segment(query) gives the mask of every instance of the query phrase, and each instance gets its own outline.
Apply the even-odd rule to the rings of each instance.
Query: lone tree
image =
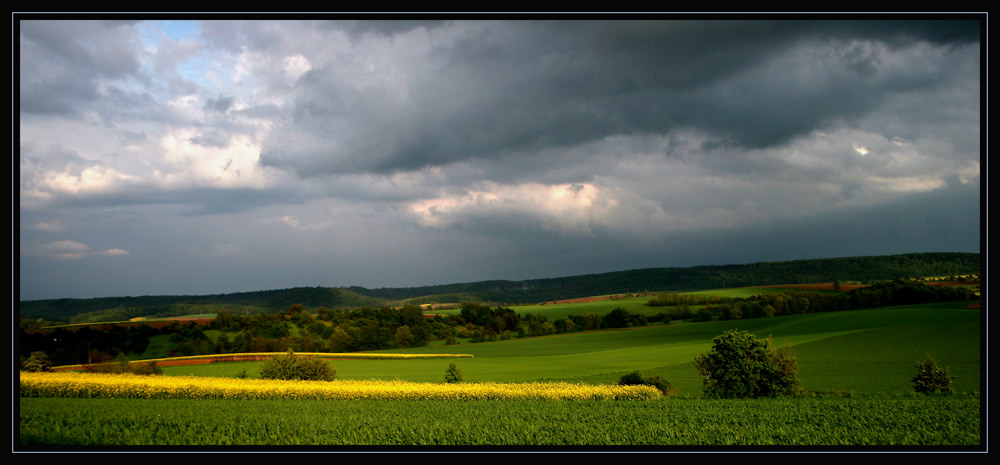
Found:
[[[463,377],[461,371],[457,367],[457,365],[453,362],[451,362],[448,369],[445,374],[445,383],[458,383],[462,382]]]
[[[915,363],[918,373],[912,380],[916,392],[926,394],[930,394],[935,392],[950,393],[952,384],[954,377],[950,375],[948,368],[943,368],[939,367],[937,360],[929,355],[924,356]]]
[[[695,358],[693,364],[703,378],[705,394],[711,397],[727,398],[772,397],[795,394],[799,389],[797,374],[799,367],[796,358],[786,349],[777,350],[773,348],[771,338],[759,339],[749,332],[736,330],[729,330],[713,339],[713,349]]]
[[[21,365],[21,370],[32,372],[45,372],[52,371],[51,369],[52,365],[47,355],[41,351],[36,351],[31,353],[27,359],[23,359]]]

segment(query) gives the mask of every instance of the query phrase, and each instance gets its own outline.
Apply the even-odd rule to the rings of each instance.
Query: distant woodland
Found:
[[[138,317],[151,318],[198,314],[217,314],[221,309],[240,315],[282,312],[297,304],[307,309],[325,308],[335,310],[441,303],[478,302],[494,306],[533,303],[586,296],[637,292],[658,293],[752,286],[830,282],[869,284],[882,281],[933,276],[960,276],[981,273],[980,253],[920,253],[898,255],[818,259],[731,265],[712,265],[683,268],[651,268],[554,278],[517,281],[498,280],[404,288],[308,287],[198,296],[153,296],[19,301],[18,310],[21,319],[68,323],[123,321]]]

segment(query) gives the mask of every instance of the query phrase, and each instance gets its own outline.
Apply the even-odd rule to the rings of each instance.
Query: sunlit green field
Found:
[[[955,375],[955,390],[970,392],[979,390],[980,340],[979,309],[964,309],[968,302],[952,303],[755,319],[698,323],[680,323],[615,330],[576,333],[503,341],[395,350],[406,353],[470,353],[476,358],[456,360],[467,381],[525,382],[530,381],[565,381],[591,383],[614,383],[623,374],[638,370],[648,375],[659,374],[667,377],[681,395],[699,396],[702,382],[690,363],[697,355],[710,349],[712,338],[726,330],[736,328],[754,332],[760,337],[771,336],[776,347],[790,346],[800,363],[800,378],[805,389],[815,391],[849,391],[869,393],[907,393],[912,391],[913,363],[924,354],[932,354]],[[340,379],[394,379],[440,382],[448,365],[448,360],[337,360],[332,362]],[[256,376],[256,362],[163,368],[166,375],[235,376],[246,368],[248,376]]]

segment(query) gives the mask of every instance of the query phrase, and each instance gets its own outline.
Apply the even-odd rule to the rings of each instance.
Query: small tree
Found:
[[[799,382],[797,377],[798,363],[794,356],[789,353],[787,349],[775,350],[770,337],[766,339],[758,339],[747,331],[730,330],[713,339],[713,350],[696,357],[693,363],[704,380],[704,392],[711,397],[733,398],[756,397],[771,397],[794,394],[798,389]]]
[[[924,357],[918,360],[914,365],[918,370],[917,374],[912,380],[916,392],[926,394],[930,394],[935,392],[950,393],[954,377],[950,376],[949,369],[939,367],[937,360],[928,354]]]
[[[46,372],[51,371],[51,364],[47,355],[41,351],[36,351],[31,353],[27,359],[23,360],[21,368],[22,370],[32,372]]]
[[[458,383],[462,382],[463,377],[461,371],[457,367],[456,363],[451,362],[448,369],[445,374],[445,383]]]

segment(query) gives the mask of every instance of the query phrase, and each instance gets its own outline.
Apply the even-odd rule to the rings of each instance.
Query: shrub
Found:
[[[642,376],[640,372],[636,371],[629,373],[621,376],[619,380],[618,384],[623,386],[628,385],[641,385],[645,384]]]
[[[935,392],[950,393],[952,384],[954,377],[950,375],[948,368],[943,368],[939,367],[937,360],[927,354],[925,357],[918,360],[914,365],[918,370],[917,374],[912,380],[916,392],[926,394],[930,394]]]
[[[636,371],[620,376],[618,385],[622,386],[633,385],[647,385],[655,387],[663,394],[668,394],[672,386],[662,375],[654,375],[647,378],[642,376],[641,372]]]
[[[693,363],[704,380],[704,392],[710,397],[733,398],[758,397],[772,397],[795,394],[799,390],[797,374],[799,367],[796,359],[785,349],[776,351],[772,346],[771,338],[759,339],[749,332],[734,330],[729,330],[713,339],[713,350],[696,357]]]
[[[297,380],[313,380],[330,381],[336,378],[336,372],[328,362],[324,360],[296,356],[290,348],[286,354],[274,356],[263,362],[260,369],[261,378],[266,379]]]
[[[650,385],[657,388],[664,395],[668,394],[672,387],[668,380],[664,376],[660,375],[654,375],[645,379],[645,384]]]
[[[457,365],[453,362],[451,362],[448,369],[445,374],[445,383],[458,383],[462,382],[463,377],[461,371],[457,367]]]

